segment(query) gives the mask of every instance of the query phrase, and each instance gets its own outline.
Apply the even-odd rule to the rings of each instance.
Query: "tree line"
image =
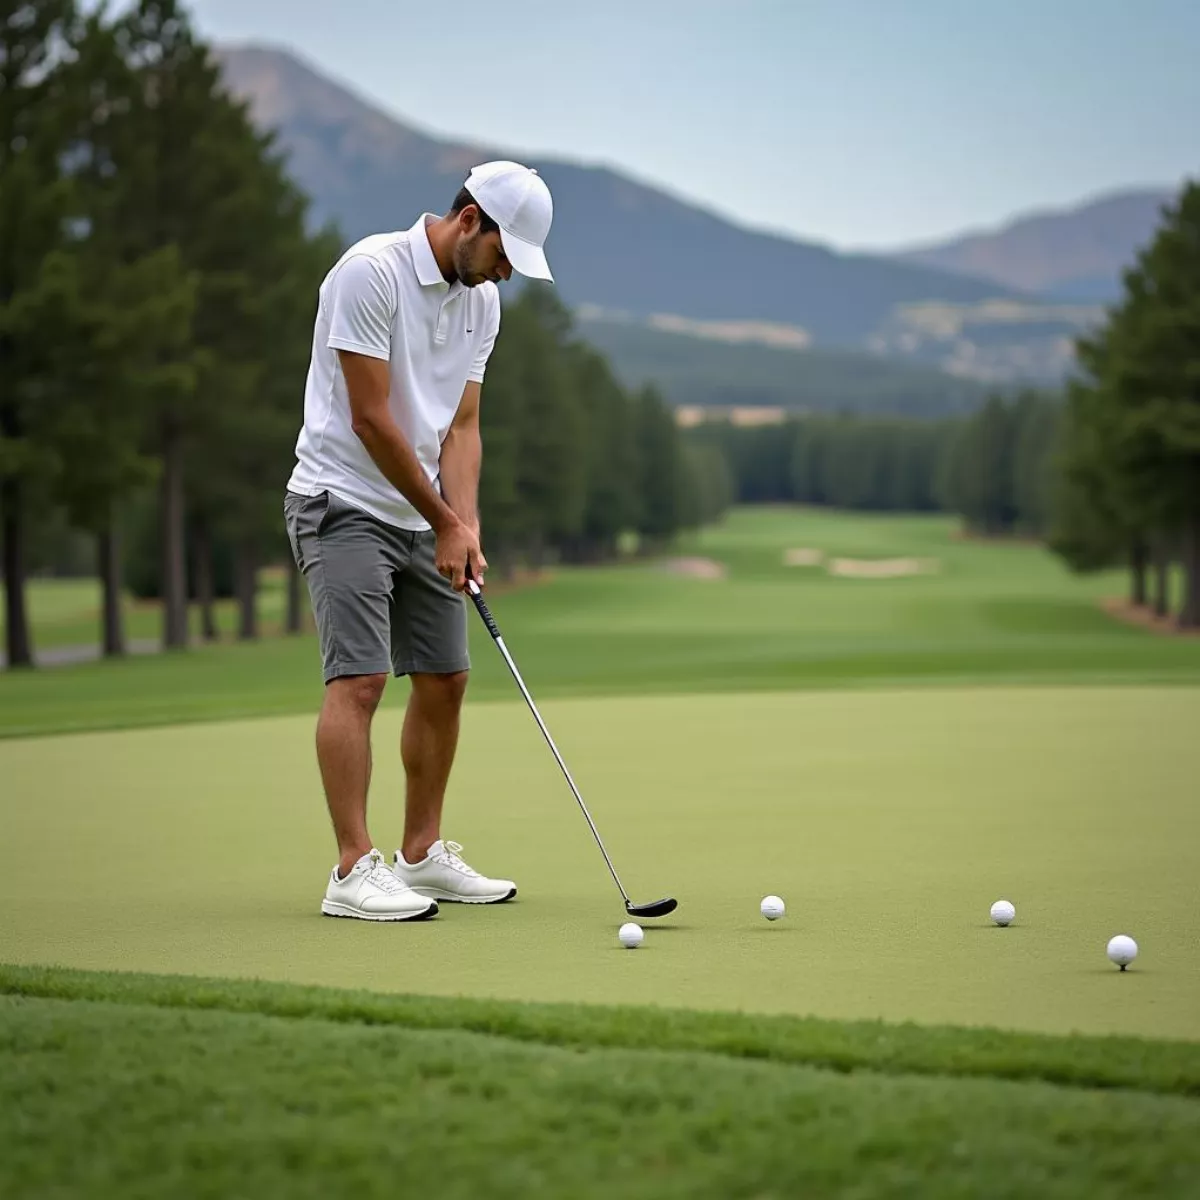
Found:
[[[1022,535],[1041,536],[1047,532],[1054,451],[1063,403],[1054,392],[1026,390],[1013,396],[993,395],[972,416],[930,421],[894,417],[799,415],[774,425],[740,426],[728,420],[704,423],[689,432],[695,443],[717,449],[727,461],[732,477],[734,499],[740,503],[799,503],[869,511],[960,513],[969,531],[988,536]]]
[[[122,592],[161,598],[164,648],[187,645],[190,606],[198,605],[204,637],[215,637],[214,603],[220,595],[238,598],[240,637],[257,637],[256,584],[264,563],[291,563],[282,521],[282,498],[299,427],[318,285],[345,245],[336,227],[310,228],[308,199],[291,183],[273,136],[255,129],[245,105],[224,91],[217,64],[176,0],[142,0],[116,13],[63,0],[28,0],[0,11],[0,572],[3,576],[7,661],[17,667],[34,662],[26,592],[29,571],[87,540],[103,587],[102,646],[107,655],[123,654]],[[703,449],[685,444],[667,405],[654,389],[623,390],[600,357],[575,338],[569,316],[548,291],[530,287],[506,307],[481,406],[485,449],[480,501],[488,559],[502,571],[552,555],[590,562],[615,554],[619,534],[633,530],[651,547],[721,511],[723,464]],[[300,582],[289,575],[287,629],[301,626]]]

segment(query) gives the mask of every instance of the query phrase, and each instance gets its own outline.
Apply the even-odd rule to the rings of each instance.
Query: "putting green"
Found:
[[[524,705],[468,704],[444,830],[479,868],[518,879],[518,901],[483,909],[444,905],[437,921],[397,926],[326,920],[317,912],[333,851],[313,754],[311,716],[0,742],[0,815],[7,854],[0,880],[0,961],[263,978],[421,993],[626,1003],[1200,1038],[1200,963],[1196,935],[1200,688],[983,689],[550,700],[541,707],[634,898],[676,894],[681,908],[667,920],[649,923],[642,949],[622,951],[615,934],[625,914],[586,826]],[[378,718],[370,826],[389,857],[402,831],[397,705]],[[1103,956],[1107,938],[1121,931],[1137,937],[1142,956],[1123,976]],[[1017,924],[1001,930],[988,922],[988,905],[1002,895],[1017,904]],[[787,899],[788,917],[770,925],[758,916],[758,899],[770,891]]]

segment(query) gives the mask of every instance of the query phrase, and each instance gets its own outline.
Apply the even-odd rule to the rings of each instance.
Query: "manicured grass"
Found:
[[[253,1013],[255,999],[267,1012],[292,1000],[282,989],[261,990],[238,1012],[139,1003],[137,993],[158,987],[153,981],[132,981],[118,1001],[0,999],[0,1191],[7,1195],[395,1195],[419,1187],[451,1198],[553,1196],[605,1197],[962,1196],[1185,1196],[1200,1169],[1200,1103],[1135,1087],[1101,1091],[948,1073],[834,1072],[782,1061],[746,1061],[722,1053],[553,1044],[371,1020],[285,1019]],[[1041,1046],[1052,1060],[1064,1048],[1050,1039]],[[1148,1061],[1164,1062],[1166,1048],[1150,1047]],[[248,998],[226,984],[223,991],[234,1004]],[[939,1057],[936,1031],[929,1035],[930,1061]],[[952,1034],[968,1051],[974,1036]],[[1087,1058],[1086,1042],[1065,1043]]]
[[[1061,1031],[1118,1032],[1200,1039],[1200,963],[1194,953],[1195,848],[1200,842],[1194,782],[1200,774],[1200,688],[980,689],[549,700],[542,709],[632,894],[643,900],[674,893],[681,908],[667,920],[647,923],[646,945],[631,954],[615,938],[625,913],[588,830],[528,712],[520,702],[468,706],[443,827],[480,869],[518,880],[517,901],[483,909],[446,905],[435,922],[396,928],[326,920],[317,912],[334,853],[312,747],[313,716],[0,742],[0,819],[10,851],[0,881],[0,961],[261,978],[453,996],[649,1004]],[[401,839],[403,780],[397,749],[400,711],[378,718],[370,816],[375,843],[389,856]],[[1104,958],[1105,942],[1118,931],[1137,937],[1143,954],[1124,976]],[[1018,923],[1003,930],[988,922],[988,906],[1002,895],[1017,904]],[[768,891],[786,898],[788,917],[768,925],[757,906]],[[48,858],[69,865],[69,888],[44,886]]]
[[[647,562],[597,570],[562,570],[543,585],[495,596],[492,607],[534,697],[946,685],[970,683],[1200,683],[1200,639],[1172,639],[1118,624],[1097,609],[1098,598],[1125,590],[1120,574],[1078,580],[1038,546],[967,543],[955,537],[955,523],[941,517],[868,517],[811,510],[737,510],[724,524],[683,543],[678,552],[715,558],[730,571],[724,580],[683,579]],[[0,736],[310,711],[320,702],[321,683],[314,637],[219,646],[129,662],[89,664],[31,674],[0,673]],[[783,552],[800,545],[851,558],[907,556],[937,559],[939,572],[897,580],[832,577],[823,567],[784,567]],[[510,699],[514,683],[472,611],[472,699]],[[403,683],[384,703],[403,703]]]

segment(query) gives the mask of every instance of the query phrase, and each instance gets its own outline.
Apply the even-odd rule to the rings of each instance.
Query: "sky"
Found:
[[[746,225],[817,240],[843,250],[889,250],[996,226],[1016,214],[1068,206],[1099,193],[1132,186],[1176,186],[1200,173],[1200,0],[614,0],[586,5],[568,0],[459,0],[410,3],[396,0],[192,0],[188,6],[198,31],[210,41],[265,42],[290,49],[382,109],[431,134],[492,144],[513,157],[540,155],[609,166]]]

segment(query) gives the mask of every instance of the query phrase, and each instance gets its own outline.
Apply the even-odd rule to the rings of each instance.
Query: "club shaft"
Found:
[[[474,601],[523,696],[556,760],[589,826],[611,874],[627,905],[630,901],[580,793],[564,761],[523,680],[515,662],[510,654],[488,609],[475,585],[471,584],[468,589]]]

